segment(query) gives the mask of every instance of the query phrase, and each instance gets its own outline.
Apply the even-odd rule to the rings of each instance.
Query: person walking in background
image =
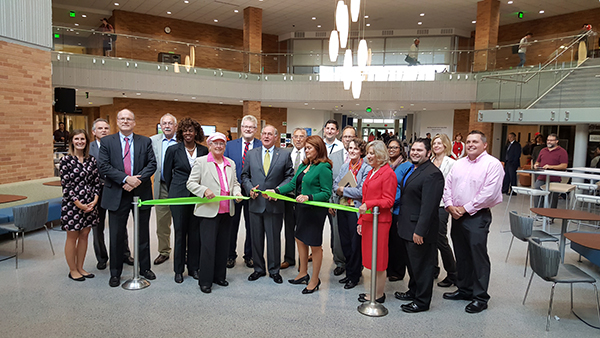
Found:
[[[418,60],[418,55],[420,40],[417,38],[413,40],[413,44],[411,45],[410,50],[408,54],[405,59],[405,62],[407,62],[409,66],[414,66],[420,64]]]
[[[504,166],[505,174],[503,183],[502,192],[503,193],[508,195],[512,193],[510,188],[513,186],[517,186],[517,175],[516,171],[520,165],[520,161],[521,153],[522,149],[520,143],[516,139],[516,134],[512,131],[508,136],[507,144],[504,161]]]
[[[526,61],[526,55],[527,49],[530,44],[529,39],[531,39],[533,35],[533,34],[529,32],[520,40],[519,44],[518,53],[520,60],[520,61],[517,67],[523,67]]]

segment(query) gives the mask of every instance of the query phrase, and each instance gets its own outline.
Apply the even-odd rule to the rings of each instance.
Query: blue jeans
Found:
[[[523,67],[525,63],[526,59],[526,57],[525,53],[518,53],[520,60],[520,62],[517,67]]]

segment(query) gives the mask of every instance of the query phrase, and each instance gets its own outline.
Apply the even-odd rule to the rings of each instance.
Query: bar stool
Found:
[[[572,183],[576,188],[576,194],[580,193],[578,192],[580,191],[584,191],[588,192],[589,195],[595,195],[596,191],[599,187],[598,183],[593,184],[589,183]]]
[[[529,204],[529,209],[533,208],[534,207],[533,202],[533,197],[536,196],[542,197],[549,196],[550,192],[533,188],[521,187],[515,186],[511,187],[513,193],[514,191],[518,195],[522,195],[529,196],[530,203]],[[505,225],[508,214],[510,203],[512,197],[512,193],[511,193],[508,200],[503,219],[503,223]],[[509,230],[501,230],[500,232],[502,233],[506,232],[510,232],[510,227]],[[531,217],[531,211],[529,210],[529,216]],[[540,203],[542,200],[540,198]]]
[[[569,197],[571,193],[571,192],[575,190],[575,185],[563,183],[553,182],[551,182],[548,191],[552,193],[565,194],[567,195],[566,204],[566,209],[569,209],[571,207],[570,202],[571,199]],[[546,185],[541,185],[541,189],[545,190]]]
[[[592,204],[597,205],[595,204],[600,204],[600,196],[591,195],[583,194],[575,194],[575,201],[574,201],[572,209],[575,210],[577,205],[577,202],[581,202],[581,210],[583,210],[584,203],[588,203],[588,211],[589,211]],[[578,231],[580,230],[581,222],[582,221],[578,221]],[[599,228],[599,225],[585,224],[586,225],[592,226],[598,228]]]

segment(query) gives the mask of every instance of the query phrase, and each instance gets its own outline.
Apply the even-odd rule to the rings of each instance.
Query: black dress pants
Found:
[[[389,257],[388,261],[387,276],[390,277],[394,276],[400,278],[398,279],[403,279],[405,275],[407,266],[407,256],[404,242],[400,237],[398,233],[398,215],[392,214],[392,221],[389,233],[388,253]]]
[[[457,272],[456,267],[456,263],[454,255],[451,247],[448,242],[447,234],[449,214],[443,207],[439,207],[439,218],[440,222],[439,227],[439,231],[437,244],[437,248],[440,252],[444,268],[447,272],[447,276],[451,281],[455,281]],[[436,253],[435,258],[435,266],[438,267],[438,256]]]
[[[228,241],[230,233],[231,221],[231,216],[227,213],[221,213],[212,218],[201,218],[200,233],[201,248],[199,268],[199,279],[198,284],[201,286],[211,287],[212,283],[226,280]]]
[[[194,215],[194,205],[172,205],[170,208],[173,219],[173,224],[175,236],[174,257],[174,272],[181,275],[184,271],[184,267],[187,253],[187,265],[189,274],[199,269],[200,245],[200,218]]]
[[[104,233],[107,210],[101,207],[99,202],[97,206],[98,207],[99,223],[98,225],[92,228],[93,236],[93,245],[96,258],[99,263],[101,262],[104,263],[108,262],[109,257],[105,242],[105,237]],[[125,234],[124,245],[124,258],[129,258],[131,254],[128,243],[128,236],[126,230]],[[102,197],[102,190],[100,188],[99,201],[101,201]]]
[[[505,174],[503,182],[502,191],[502,193],[508,193],[511,186],[516,186],[517,184],[517,174],[518,164],[512,164],[508,163],[510,164],[505,164],[504,171],[505,169]]]
[[[358,217],[356,213],[342,210],[337,210],[338,224],[341,245],[346,262],[346,277],[351,281],[358,283],[362,273],[362,261],[361,238],[357,231],[357,225]]]
[[[289,263],[291,265],[295,265],[295,252],[296,248],[295,243],[295,230],[296,226],[295,207],[296,203],[292,202],[284,201],[285,208],[284,225],[284,237],[285,241],[284,248],[284,261]]]
[[[437,253],[437,248],[436,243],[426,243],[418,245],[411,241],[403,240],[405,245],[408,258],[408,268],[410,279],[408,285],[409,289],[408,293],[414,295],[414,303],[420,307],[429,308],[431,302],[434,279],[434,264]]]
[[[130,211],[133,212],[133,192],[123,191],[119,207],[114,211],[109,211],[110,249],[110,267],[111,277],[120,277],[122,272],[126,236],[127,232],[127,223]],[[135,258],[139,260],[139,265],[140,271],[150,270],[149,228],[149,223],[151,207],[143,207],[139,209],[139,231],[138,229],[139,241],[138,246],[139,256]]]
[[[490,300],[488,289],[491,269],[491,265],[487,251],[487,240],[490,226],[492,219],[490,210],[488,208],[480,210],[472,216],[467,213],[457,220],[453,219],[451,234],[454,246],[454,250],[456,255],[457,271],[457,279],[456,284],[460,293],[467,296],[472,296],[476,300],[486,303]]]

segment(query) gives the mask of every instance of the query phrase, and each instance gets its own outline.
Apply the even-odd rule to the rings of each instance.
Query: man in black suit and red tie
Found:
[[[111,277],[108,284],[112,287],[119,286],[122,269],[124,246],[124,238],[126,231],[128,217],[133,208],[132,204],[134,196],[138,196],[142,200],[148,200],[153,199],[151,177],[156,169],[156,161],[151,140],[147,137],[135,134],[133,130],[136,124],[134,113],[127,109],[123,109],[117,113],[117,124],[120,132],[102,138],[98,161],[100,175],[105,177],[105,181],[101,206],[108,210],[109,216],[110,242],[110,267]],[[144,206],[139,209],[139,252],[140,274],[151,281],[157,277],[150,269],[149,230],[150,206]]]

